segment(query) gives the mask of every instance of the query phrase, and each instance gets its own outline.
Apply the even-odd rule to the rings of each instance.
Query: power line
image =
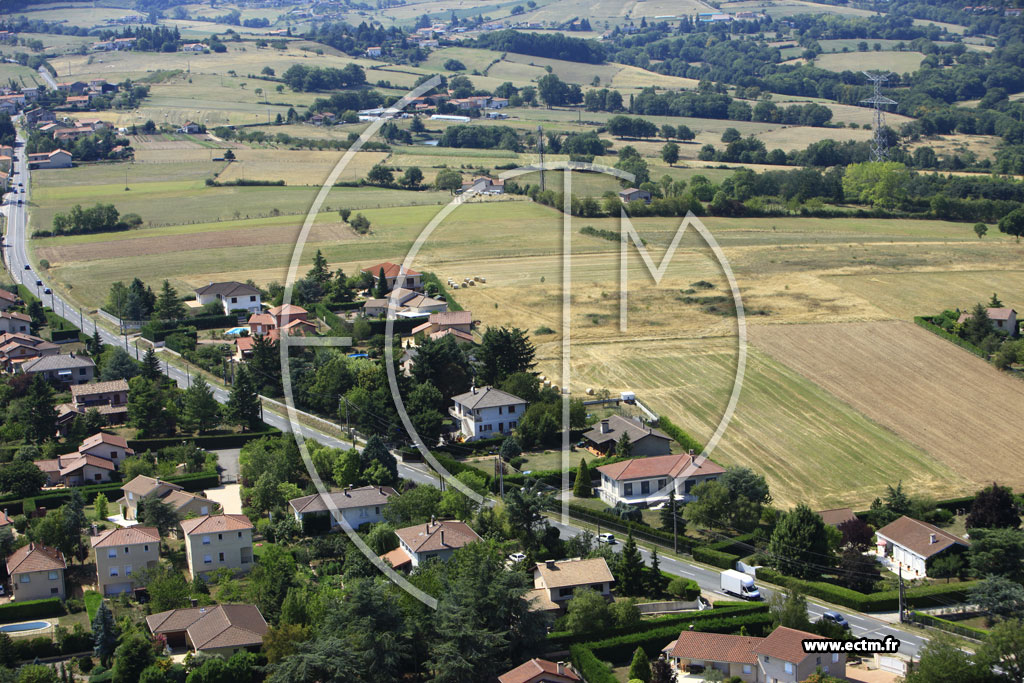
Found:
[[[872,143],[872,161],[885,161],[888,157],[888,140],[883,131],[885,124],[885,111],[882,106],[898,104],[896,101],[882,95],[882,87],[889,77],[888,73],[875,73],[864,71],[865,78],[873,84],[873,95],[869,98],[861,100],[861,104],[871,104],[874,108],[874,133]]]

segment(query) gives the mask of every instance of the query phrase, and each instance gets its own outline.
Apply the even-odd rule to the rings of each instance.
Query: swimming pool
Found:
[[[32,622],[27,622],[0,626],[0,632],[18,632],[44,629],[52,625],[46,621],[34,621]]]
[[[250,328],[244,327],[235,327],[230,329],[226,330],[224,334],[229,335],[238,335],[245,331],[246,331]]]

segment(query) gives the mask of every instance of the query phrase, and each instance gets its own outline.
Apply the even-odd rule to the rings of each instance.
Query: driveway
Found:
[[[239,462],[240,448],[233,448],[231,449],[222,449],[210,451],[217,455],[221,477],[221,481],[226,484],[231,483],[237,483],[239,474]]]
[[[220,504],[225,514],[242,514],[242,504],[240,494],[240,484],[226,484],[218,487],[205,489],[205,493],[206,497]]]

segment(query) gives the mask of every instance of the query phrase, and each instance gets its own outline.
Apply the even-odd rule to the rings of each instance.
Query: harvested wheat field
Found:
[[[868,417],[930,454],[936,460],[977,487],[995,481],[1018,488],[1024,485],[1024,459],[1019,446],[1024,436],[1024,383],[1001,372],[980,359],[911,323],[897,321],[868,323],[751,326],[750,335],[754,345],[821,386]],[[955,482],[951,482],[946,496],[964,492]]]

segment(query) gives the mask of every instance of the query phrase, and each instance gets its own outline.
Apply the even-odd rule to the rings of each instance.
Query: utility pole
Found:
[[[542,128],[538,124],[537,131],[537,140],[539,156],[540,170],[540,190],[544,191],[545,187],[544,170],[544,141]]]
[[[897,102],[881,94],[882,84],[888,81],[889,73],[872,73],[864,70],[865,77],[873,84],[873,97],[861,100],[861,104],[870,104],[874,106],[874,110],[872,150],[872,161],[884,161],[888,156],[888,141],[883,132],[885,121],[883,105],[895,105]]]
[[[139,361],[139,351],[138,342],[136,339],[134,346],[135,346],[136,356],[136,360]]]
[[[677,526],[676,503],[676,499],[674,493],[671,497],[673,526],[673,545],[674,553],[678,556],[678,539]]]
[[[898,564],[899,588],[899,619],[900,623],[905,623],[905,593],[902,575],[902,564]]]

